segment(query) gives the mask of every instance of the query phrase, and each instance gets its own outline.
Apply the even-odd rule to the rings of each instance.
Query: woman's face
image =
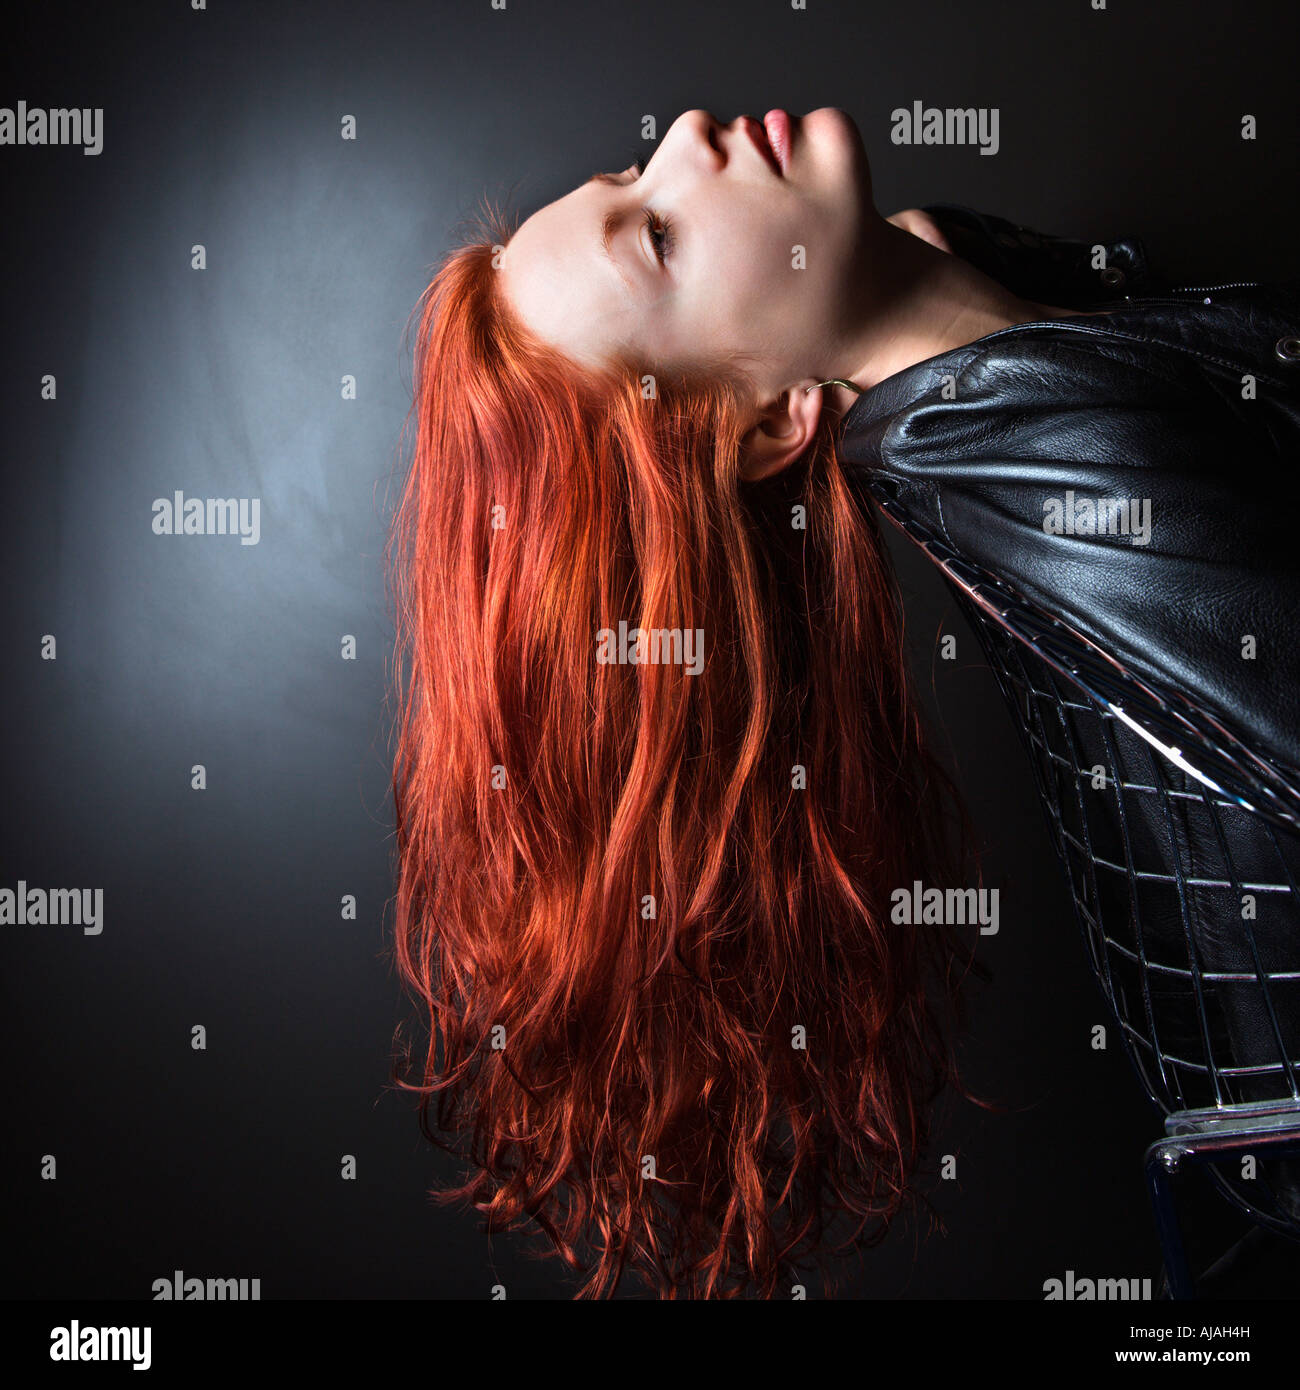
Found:
[[[596,176],[521,224],[497,260],[507,301],[531,331],[576,360],[600,364],[619,348],[653,372],[656,365],[684,367],[732,357],[751,375],[761,397],[773,398],[803,379],[845,371],[836,349],[861,329],[875,221],[866,156],[857,129],[845,112],[827,106],[790,120],[790,147],[781,170],[758,121],[744,116],[723,127],[702,109],[686,112],[674,122],[643,169]]]

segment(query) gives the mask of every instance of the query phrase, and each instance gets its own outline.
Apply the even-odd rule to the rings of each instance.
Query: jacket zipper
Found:
[[[1234,288],[1257,287],[1258,282],[1230,282],[1221,284],[1204,286],[1178,287],[1173,291],[1176,293],[1201,293]]]
[[[1030,328],[1049,327],[1057,328],[1066,325],[1077,331],[1083,331],[1098,334],[1114,334],[1118,331],[1100,326],[1078,323],[1074,316],[1061,320],[1042,320],[1012,325],[985,336],[992,338]],[[1174,288],[1170,294],[1191,293],[1207,293],[1234,288],[1258,288],[1258,282],[1231,282],[1223,284]],[[1181,302],[1169,299],[1168,295],[1140,295],[1141,300],[1164,300],[1168,302]],[[1121,309],[1130,300],[1125,299],[1103,301],[1105,305],[1114,305]]]

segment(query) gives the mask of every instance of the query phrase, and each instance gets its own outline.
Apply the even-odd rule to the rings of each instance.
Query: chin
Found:
[[[829,164],[839,163],[852,179],[863,203],[868,204],[871,198],[870,168],[862,135],[854,119],[843,109],[831,105],[808,111],[800,119],[799,130],[813,149]]]
[[[864,148],[861,134],[853,118],[843,109],[832,106],[824,106],[805,113],[800,119],[803,129],[810,139],[820,141],[835,141],[839,143]]]

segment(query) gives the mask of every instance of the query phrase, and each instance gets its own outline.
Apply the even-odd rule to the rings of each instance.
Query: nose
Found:
[[[684,112],[675,124],[682,127],[683,144],[690,157],[697,159],[711,171],[716,172],[726,165],[727,155],[718,133],[722,128],[714,116],[706,110],[699,109]]]

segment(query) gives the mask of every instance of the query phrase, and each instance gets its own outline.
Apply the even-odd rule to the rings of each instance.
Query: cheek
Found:
[[[752,225],[736,236],[725,258],[725,280],[735,315],[750,320],[788,312],[791,304],[803,296],[807,288],[806,255],[791,225]]]
[[[832,283],[830,254],[810,239],[819,218],[804,206],[773,209],[770,203],[755,201],[745,207],[744,216],[721,219],[699,234],[699,259],[691,266],[691,291],[686,323],[696,342],[715,351],[736,348],[770,351],[794,334],[801,337],[810,317],[819,317]]]

